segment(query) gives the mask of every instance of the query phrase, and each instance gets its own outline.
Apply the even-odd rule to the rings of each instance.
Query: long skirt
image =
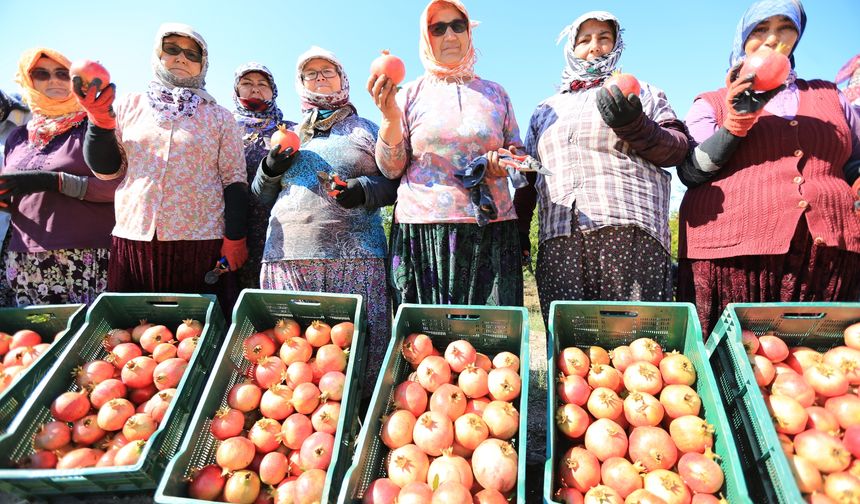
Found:
[[[119,292],[189,293],[217,295],[220,306],[226,318],[230,321],[233,305],[238,297],[238,285],[235,273],[226,273],[221,275],[217,283],[213,285],[206,284],[204,278],[207,272],[213,269],[220,256],[221,240],[163,241],[139,241],[113,237],[108,276],[108,291]]]
[[[523,306],[523,284],[521,255],[516,221],[501,221],[480,227],[475,224],[400,224],[393,227],[391,245],[391,278],[396,303],[487,305],[496,306]]]
[[[801,219],[786,254],[743,256],[709,260],[682,259],[679,264],[679,283],[678,300],[695,303],[706,340],[728,303],[857,301],[860,296],[860,254],[816,244],[808,229],[805,219]]]
[[[105,291],[107,284],[109,250],[100,248],[89,248],[85,249],[65,249],[41,252],[6,252],[5,276],[13,296],[13,305],[21,307],[31,305],[79,303],[91,304],[99,294]]]
[[[293,260],[263,263],[260,282],[263,289],[358,294],[362,296],[365,304],[367,316],[367,370],[362,380],[362,387],[365,397],[369,396],[373,389],[391,337],[391,307],[386,287],[385,259],[380,258],[369,259]]]

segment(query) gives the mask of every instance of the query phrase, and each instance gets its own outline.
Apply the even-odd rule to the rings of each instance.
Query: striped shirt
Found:
[[[570,235],[575,221],[583,232],[609,226],[638,226],[659,241],[666,249],[670,250],[670,235],[668,221],[671,176],[669,172],[641,156],[602,120],[596,102],[598,87],[583,90],[555,94],[539,104],[531,119],[526,139],[526,150],[553,173],[548,176],[538,175],[536,185],[539,203],[540,241]],[[645,115],[659,125],[680,131],[684,131],[662,90],[642,82],[641,101]],[[660,156],[678,160],[686,153],[687,145],[683,133],[665,136],[670,141],[664,146],[659,146]],[[648,157],[655,159],[654,153]]]

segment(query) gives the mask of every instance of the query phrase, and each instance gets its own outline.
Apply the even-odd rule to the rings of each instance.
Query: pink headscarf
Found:
[[[440,80],[452,79],[458,81],[463,81],[475,78],[474,68],[476,56],[472,40],[472,28],[477,27],[477,22],[471,21],[466,8],[460,0],[431,0],[422,13],[419,26],[421,35],[419,50],[419,55],[427,73]],[[445,3],[460,11],[468,23],[468,47],[463,57],[459,62],[448,64],[440,63],[434,56],[430,40],[428,25],[431,18]]]

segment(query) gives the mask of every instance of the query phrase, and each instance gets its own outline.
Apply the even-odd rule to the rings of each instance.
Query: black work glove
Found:
[[[617,128],[629,125],[638,118],[643,112],[642,104],[638,96],[632,93],[625,98],[618,86],[613,85],[610,89],[604,88],[599,89],[597,95],[597,105],[601,115],[605,123],[612,128]]]
[[[294,160],[293,149],[290,147],[279,153],[280,146],[276,144],[269,152],[263,163],[263,170],[266,175],[273,177],[282,175],[288,171]]]
[[[54,172],[28,171],[4,175],[0,176],[0,202],[7,203],[12,196],[18,196],[25,195],[37,192],[52,191],[59,191],[59,174]]]
[[[531,251],[531,247],[530,236],[528,232],[519,232],[519,241],[520,249],[522,253],[522,257],[524,265],[530,261]]]
[[[743,62],[742,61],[733,66],[727,77],[727,100],[735,111],[740,114],[753,114],[761,111],[772,98],[786,87],[784,84],[770,91],[758,92],[752,90],[752,83],[755,77],[755,73],[750,73],[744,76],[739,75]]]
[[[347,185],[335,198],[338,204],[345,208],[350,209],[355,208],[364,204],[366,200],[366,196],[363,188],[358,179],[353,178],[346,180]]]

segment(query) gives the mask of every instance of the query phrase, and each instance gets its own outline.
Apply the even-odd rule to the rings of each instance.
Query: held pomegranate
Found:
[[[99,62],[85,59],[73,62],[69,69],[69,73],[71,77],[80,77],[82,81],[82,89],[87,90],[91,82],[97,78],[101,81],[101,85],[98,89],[100,91],[110,83],[110,73]]]
[[[626,98],[632,94],[639,96],[641,90],[641,86],[638,80],[631,74],[622,73],[618,72],[614,72],[604,84],[604,87],[609,88],[614,85],[618,87]]]
[[[758,50],[747,56],[741,69],[739,75],[742,77],[751,73],[755,74],[752,89],[756,91],[769,91],[783,84],[788,76],[791,69],[791,65],[788,58],[784,53],[788,48],[781,44],[775,49],[762,45]]]
[[[275,145],[280,147],[279,152],[283,152],[288,148],[292,148],[294,153],[298,151],[300,146],[300,141],[298,136],[292,131],[287,129],[282,125],[278,125],[278,129],[273,134],[270,141],[270,147],[274,149]]]
[[[388,50],[383,50],[381,56],[377,57],[372,63],[370,67],[370,73],[373,75],[384,75],[390,79],[395,85],[399,85],[405,77],[406,71],[403,61],[399,58],[390,54]]]

